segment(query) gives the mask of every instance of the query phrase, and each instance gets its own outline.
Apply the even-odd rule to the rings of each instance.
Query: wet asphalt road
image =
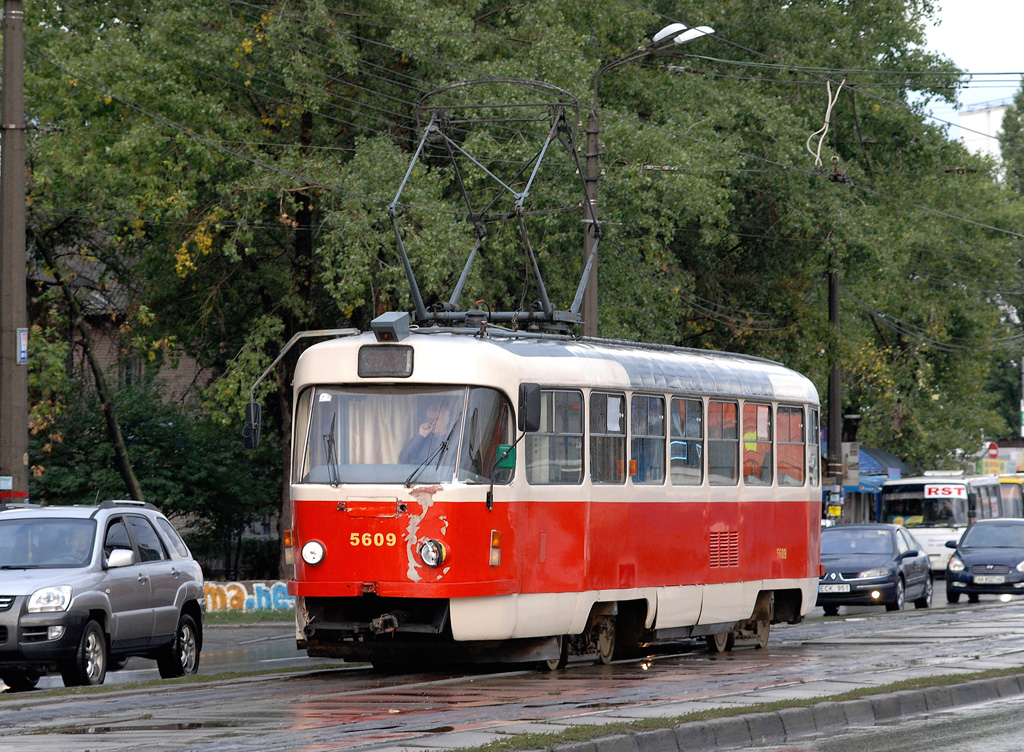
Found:
[[[982,603],[893,613],[871,610],[774,628],[767,650],[742,647],[722,656],[707,655],[701,642],[681,643],[642,660],[602,666],[578,662],[556,673],[487,667],[472,672],[392,675],[338,662],[314,662],[295,651],[291,624],[208,628],[200,673],[211,682],[157,681],[153,662],[135,659],[98,689],[0,696],[0,751],[34,752],[131,750],[139,752],[194,749],[216,751],[347,749],[387,750],[446,749],[477,745],[523,731],[539,732],[653,716],[678,717],[695,710],[790,698],[813,698],[914,677],[1024,665],[1024,600],[1005,602],[983,599]],[[269,669],[279,673],[219,678],[227,671]],[[151,682],[140,686],[114,682]]]

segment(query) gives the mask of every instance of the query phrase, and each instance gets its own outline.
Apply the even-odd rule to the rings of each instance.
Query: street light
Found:
[[[586,280],[582,303],[582,335],[596,337],[598,332],[597,280],[597,252],[600,235],[600,227],[597,216],[600,146],[599,142],[600,120],[598,109],[598,92],[600,79],[604,73],[623,64],[636,61],[647,56],[662,53],[675,46],[715,33],[711,27],[701,26],[690,28],[680,23],[673,23],[663,28],[654,35],[651,43],[626,56],[600,67],[594,79],[592,109],[587,121],[586,158],[586,200],[584,208],[584,273]]]

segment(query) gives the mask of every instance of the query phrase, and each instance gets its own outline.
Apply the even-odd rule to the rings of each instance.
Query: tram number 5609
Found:
[[[350,534],[350,545],[356,547],[392,547],[396,545],[397,541],[397,536],[393,533],[372,533],[367,532],[361,534],[354,532]]]

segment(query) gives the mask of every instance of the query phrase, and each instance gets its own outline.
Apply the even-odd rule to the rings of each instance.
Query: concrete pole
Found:
[[[0,286],[2,290],[0,306],[0,477],[11,478],[10,489],[0,485],[0,501],[28,501],[28,428],[27,337],[25,194],[26,188],[24,134],[25,127],[23,98],[24,80],[23,47],[23,0],[3,0],[3,41],[2,100],[0,104]]]

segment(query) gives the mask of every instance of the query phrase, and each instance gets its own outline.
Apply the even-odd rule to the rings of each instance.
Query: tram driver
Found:
[[[451,411],[442,403],[434,403],[427,409],[426,420],[419,425],[417,431],[406,443],[399,456],[399,461],[404,464],[410,464],[417,465],[423,463],[441,451],[441,445],[445,440],[450,429],[451,419]]]

